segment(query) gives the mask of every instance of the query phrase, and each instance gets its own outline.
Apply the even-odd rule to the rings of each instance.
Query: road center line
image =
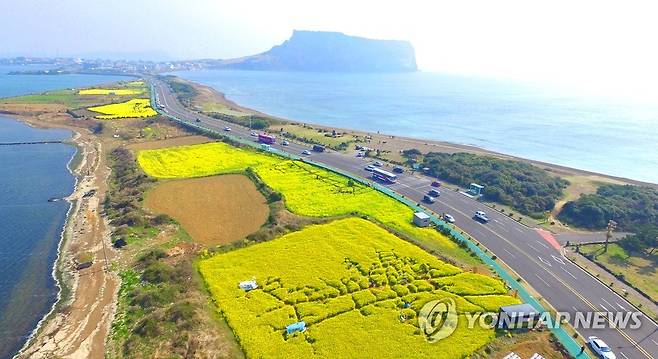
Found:
[[[563,271],[572,277],[572,278],[577,279],[576,276],[575,276],[566,269],[567,268],[561,267]]]
[[[544,284],[550,288],[551,286],[550,284],[537,274],[535,274],[536,277],[541,280]]]

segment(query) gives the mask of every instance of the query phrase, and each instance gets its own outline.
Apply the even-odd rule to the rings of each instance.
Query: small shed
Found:
[[[538,324],[542,314],[533,308],[530,304],[524,303],[524,304],[505,306],[501,307],[498,316],[497,327],[501,329],[513,329],[530,328]]]
[[[415,224],[420,227],[426,227],[430,225],[430,216],[423,212],[416,212],[415,214],[414,212],[413,220],[414,224]]]
[[[244,281],[239,283],[239,288],[245,291],[249,291],[258,288],[257,282],[254,280],[250,280],[248,281]]]
[[[300,321],[286,326],[286,333],[288,334],[292,334],[296,332],[304,332],[306,329],[306,325],[304,321]]]

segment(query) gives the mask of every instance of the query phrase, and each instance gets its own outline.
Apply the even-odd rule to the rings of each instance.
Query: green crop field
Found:
[[[443,262],[419,248],[398,238],[371,222],[357,218],[347,218],[326,224],[307,227],[274,240],[203,259],[198,265],[216,304],[232,328],[248,357],[282,357],[299,358],[314,355],[329,357],[353,357],[357,352],[363,356],[381,358],[455,358],[467,356],[493,339],[495,335],[494,330],[481,328],[467,329],[464,312],[480,312],[484,310],[480,303],[494,298],[495,306],[518,303],[518,299],[500,294],[504,287],[502,282],[483,275],[462,272],[459,268]],[[455,301],[460,320],[454,334],[436,343],[427,342],[419,327],[416,315],[427,301],[450,298]],[[303,320],[307,326],[306,332],[285,335],[285,326]],[[254,279],[259,283],[259,289],[245,292],[238,288],[238,282]],[[468,292],[470,296],[460,296],[461,292]]]
[[[420,228],[412,224],[413,211],[403,204],[371,188],[358,183],[353,183],[346,177],[297,161],[285,160],[276,156],[257,152],[253,150],[236,148],[224,143],[217,142],[206,144],[140,151],[138,155],[138,162],[148,175],[160,178],[181,178],[240,172],[251,166],[266,184],[283,195],[287,207],[294,213],[307,216],[320,217],[355,214],[366,215],[390,228],[414,239],[429,249],[434,249],[446,256],[468,265],[478,265],[478,261],[445,236],[431,228]]]

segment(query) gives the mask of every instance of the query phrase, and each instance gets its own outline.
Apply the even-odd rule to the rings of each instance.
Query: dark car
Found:
[[[433,181],[431,184],[432,187],[439,187],[441,186],[441,182],[437,181]]]
[[[401,166],[396,166],[393,168],[393,172],[399,173],[403,173],[404,172],[404,168]]]
[[[440,196],[440,191],[435,189],[431,189],[428,193],[428,195],[433,196],[431,197],[436,197]]]
[[[424,202],[428,203],[432,204],[430,203],[435,203],[436,201],[437,200],[433,197],[429,195],[425,195],[423,199]]]

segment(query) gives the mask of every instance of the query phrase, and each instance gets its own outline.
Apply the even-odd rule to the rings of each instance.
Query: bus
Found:
[[[271,135],[260,133],[262,134],[258,134],[258,139],[260,143],[270,144],[274,144],[276,139],[276,137]]]
[[[396,175],[387,171],[383,170],[379,168],[374,168],[372,171],[372,176],[374,179],[390,183],[396,183],[397,179]]]

